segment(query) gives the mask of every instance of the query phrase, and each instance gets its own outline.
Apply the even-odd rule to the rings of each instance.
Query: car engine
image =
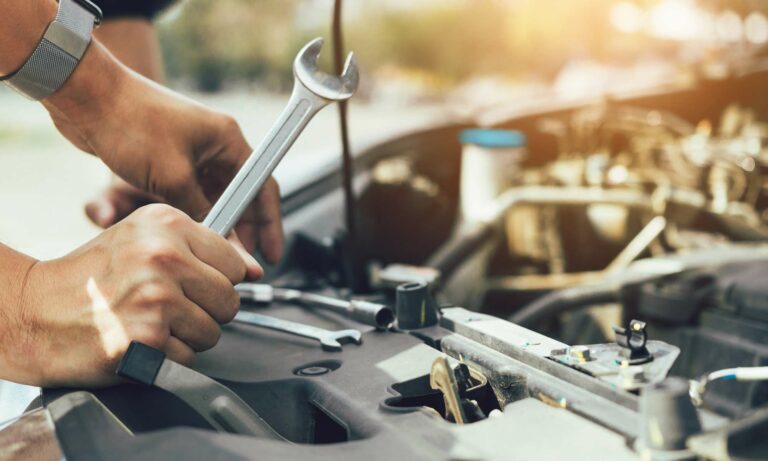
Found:
[[[151,348],[134,342],[118,370],[127,383],[106,389],[44,389],[40,409],[0,431],[1,439],[18,441],[25,430],[39,435],[15,446],[13,460],[46,447],[56,460],[249,459],[360,459],[489,460],[534,459],[768,459],[768,286],[768,125],[767,72],[756,68],[727,79],[701,81],[694,86],[543,106],[534,111],[499,114],[479,130],[475,121],[447,123],[368,147],[356,157],[353,180],[355,233],[343,232],[344,199],[338,167],[285,194],[283,203],[290,255],[259,284],[241,284],[242,315],[225,328],[220,344],[200,357],[194,370],[172,362]],[[515,145],[505,153],[497,152],[500,134]]]

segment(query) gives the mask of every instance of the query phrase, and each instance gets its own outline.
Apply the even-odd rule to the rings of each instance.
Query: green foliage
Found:
[[[431,2],[422,7],[395,8],[385,2],[368,2],[358,5],[357,14],[344,21],[348,47],[355,49],[363,67],[371,74],[384,67],[417,71],[430,76],[434,81],[449,85],[477,75],[496,73],[510,75],[529,75],[532,70],[550,75],[559,68],[569,55],[584,50],[598,54],[605,45],[601,40],[606,28],[605,14],[612,0],[518,0],[513,2],[494,0],[456,0],[443,2]],[[228,81],[255,81],[272,88],[282,88],[290,79],[292,59],[297,49],[309,38],[329,30],[331,11],[307,11],[309,3],[286,0],[189,0],[179,16],[161,26],[161,37],[171,77],[191,77],[200,89],[215,91]],[[313,18],[323,26],[297,28],[297,18],[313,15],[325,16],[328,20]],[[326,66],[330,53],[326,52],[322,57]]]
[[[570,58],[587,58],[620,65],[651,52],[669,53],[674,49],[667,43],[659,43],[642,34],[621,34],[611,29],[608,13],[617,0],[420,0],[416,1],[346,0],[345,30],[347,46],[355,51],[368,77],[393,69],[402,74],[414,74],[436,86],[450,86],[477,75],[498,74],[510,77],[551,79]],[[255,82],[273,89],[284,89],[291,81],[291,64],[296,51],[311,37],[328,34],[331,18],[330,3],[305,0],[189,0],[179,16],[161,24],[161,37],[168,61],[170,77],[192,79],[201,89],[213,91],[228,82]],[[658,0],[636,0],[637,5],[649,9]],[[330,54],[326,48],[322,63],[328,66]],[[704,0],[701,4],[716,3],[720,0]]]
[[[290,80],[292,55],[295,51],[294,44],[300,39],[291,26],[295,13],[294,2],[283,0],[216,0],[189,0],[178,17],[160,27],[161,42],[167,59],[169,74],[173,77],[191,77],[200,89],[210,91],[218,90],[226,81],[257,81],[274,86]]]

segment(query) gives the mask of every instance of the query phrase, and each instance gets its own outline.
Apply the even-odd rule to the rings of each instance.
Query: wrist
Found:
[[[126,80],[130,71],[121,64],[98,41],[93,40],[76,69],[60,89],[44,100],[43,104],[47,110],[57,117],[62,117],[76,126],[86,130],[89,126],[102,119],[115,105],[119,91]]]
[[[31,313],[34,306],[27,301],[30,294],[29,280],[34,269],[38,265],[38,260],[13,251],[6,247],[0,246],[0,254],[3,260],[0,269],[2,273],[0,280],[0,292],[2,296],[0,332],[0,369],[3,373],[0,377],[6,379],[27,384],[36,384],[40,379],[37,355],[33,349],[36,342],[34,337],[36,329],[31,317]]]

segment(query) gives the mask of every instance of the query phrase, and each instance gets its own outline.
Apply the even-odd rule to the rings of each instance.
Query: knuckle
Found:
[[[142,262],[151,269],[164,271],[173,270],[177,270],[185,265],[185,257],[183,249],[170,239],[165,238],[155,237],[142,242],[138,248],[136,248],[136,253]]]
[[[155,245],[146,251],[146,258],[148,262],[152,267],[164,270],[176,270],[183,265],[184,257],[181,251],[169,244],[163,242]]]
[[[228,323],[235,319],[234,318],[239,310],[241,304],[241,300],[239,294],[233,290],[231,297],[231,301],[228,307],[227,314],[225,319],[225,323]]]
[[[138,212],[140,215],[150,219],[157,220],[163,219],[164,217],[178,213],[178,211],[169,205],[160,203],[155,203],[153,204],[147,205],[138,210]]]
[[[228,135],[240,135],[241,131],[240,127],[237,121],[232,117],[228,115],[221,115],[220,121],[220,125],[223,132]]]
[[[231,292],[228,296],[223,296],[219,299],[227,300],[221,303],[222,308],[216,310],[212,315],[219,324],[226,324],[233,321],[240,307],[240,298],[238,293],[233,288]]]
[[[204,351],[212,348],[218,343],[220,339],[222,334],[221,327],[212,322],[210,329],[206,335],[205,339],[203,340],[199,346],[199,351]]]
[[[185,165],[178,165],[172,172],[168,172],[164,177],[163,183],[168,191],[168,195],[172,195],[181,193],[187,189],[192,184],[196,182],[193,168],[189,165],[183,164]]]
[[[148,222],[167,228],[172,229],[177,229],[189,221],[189,217],[183,212],[167,204],[152,204],[144,207],[138,211],[140,218]]]
[[[189,222],[188,216],[179,210],[169,207],[170,211],[166,212],[159,220],[160,224],[167,228],[176,230],[183,226]]]
[[[193,353],[184,353],[175,358],[176,361],[181,364],[188,367],[193,367],[196,362],[196,355]]]
[[[136,341],[151,347],[158,349],[163,349],[165,346],[170,336],[169,330],[163,326],[162,322],[156,322],[148,321],[135,326],[130,334],[131,340]]]
[[[163,306],[174,303],[175,293],[170,288],[161,283],[154,282],[142,284],[137,290],[136,296],[138,304],[146,308],[156,308],[154,313],[160,316],[159,320],[154,318],[154,322],[163,322],[164,312]]]

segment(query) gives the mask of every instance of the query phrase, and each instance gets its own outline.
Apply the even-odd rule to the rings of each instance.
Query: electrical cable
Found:
[[[747,381],[761,381],[768,380],[768,365],[761,367],[743,367],[723,369],[709,373],[698,380],[691,380],[689,394],[694,403],[698,406],[702,404],[707,385],[713,381],[718,380],[730,380],[746,382]]]

